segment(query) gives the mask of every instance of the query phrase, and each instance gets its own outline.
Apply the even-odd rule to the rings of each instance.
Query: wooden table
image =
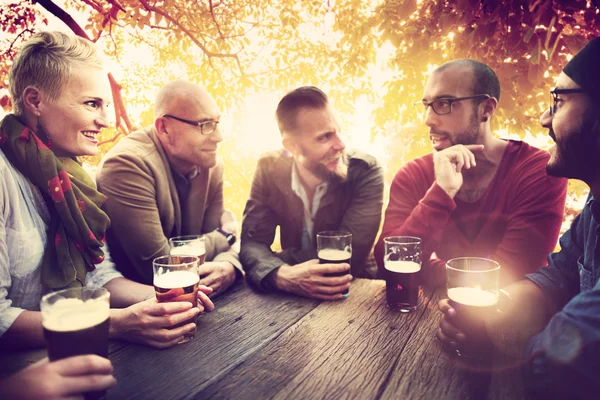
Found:
[[[484,373],[476,366],[467,366],[442,350],[435,336],[440,316],[435,307],[442,293],[420,292],[418,310],[410,314],[393,313],[385,305],[385,281],[357,279],[353,282],[347,299],[335,302],[321,302],[285,294],[259,294],[244,284],[240,284],[215,301],[216,310],[199,318],[197,335],[192,342],[166,350],[158,350],[119,341],[110,342],[110,356],[119,384],[108,392],[107,399],[261,399],[265,398],[292,399],[523,399],[522,383],[517,368]],[[4,376],[46,356],[45,350],[0,356],[0,376]]]

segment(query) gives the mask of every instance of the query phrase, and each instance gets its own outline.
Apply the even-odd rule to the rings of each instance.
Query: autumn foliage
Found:
[[[383,143],[380,157],[385,165],[388,180],[403,161],[430,151],[418,110],[412,104],[421,97],[427,73],[433,67],[451,59],[468,57],[484,61],[496,71],[501,81],[502,91],[494,129],[514,137],[531,138],[544,134],[538,123],[539,115],[548,106],[549,90],[562,67],[590,38],[600,35],[600,1],[514,0],[387,0],[375,1],[351,0],[38,0],[36,6],[32,1],[11,0],[0,8],[0,23],[4,33],[0,38],[0,106],[8,112],[10,105],[6,91],[8,66],[20,44],[38,30],[45,29],[50,15],[64,22],[64,28],[97,42],[117,65],[119,78],[112,77],[116,127],[104,134],[103,153],[123,135],[151,121],[152,94],[167,80],[182,77],[204,83],[224,110],[240,110],[245,98],[262,93],[282,94],[300,84],[316,84],[329,93],[341,115],[344,126],[349,126],[362,104],[371,105],[368,131],[362,133],[373,143]],[[228,189],[230,205],[239,216],[243,207],[257,155],[235,145],[243,135],[261,135],[262,123],[242,133],[235,126],[222,148],[230,184]],[[125,60],[134,49],[144,47],[151,56],[137,60]],[[580,196],[582,188],[573,185],[574,197]],[[273,109],[265,113],[271,119]]]

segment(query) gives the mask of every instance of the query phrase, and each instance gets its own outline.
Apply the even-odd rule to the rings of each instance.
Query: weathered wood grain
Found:
[[[501,398],[514,399],[522,398],[522,388],[517,384],[518,371],[512,371],[498,372],[504,369],[506,360],[502,360],[498,356],[492,364],[478,363],[464,360],[452,355],[444,350],[435,336],[442,315],[437,310],[437,302],[445,296],[445,290],[440,290],[432,297],[430,302],[427,306],[428,312],[424,314],[413,334],[408,341],[404,351],[400,356],[382,394],[382,399],[402,398],[409,399],[429,398],[434,399],[497,399]]]
[[[385,305],[385,281],[356,279],[352,284],[349,297],[343,301],[322,303],[268,346],[248,359],[229,374],[198,394],[195,398],[240,399],[273,398],[277,399],[342,398],[370,399],[375,398],[411,334],[425,310],[423,306],[429,299],[420,294],[420,306],[416,313],[403,314],[390,311]]]
[[[335,302],[321,302],[286,294],[258,294],[242,283],[215,301],[217,310],[199,317],[196,337],[192,342],[165,350],[157,350],[124,342],[110,342],[110,356],[119,383],[108,394],[108,399],[347,399],[523,399],[522,381],[517,369],[500,372],[478,368],[451,357],[442,350],[435,336],[441,315],[436,309],[443,292],[420,291],[418,311],[410,314],[393,313],[385,305],[385,281],[356,279],[352,284],[350,295],[346,300]],[[45,350],[0,355],[0,374],[14,371],[45,356]]]
[[[225,375],[239,364],[265,346],[317,306],[319,301],[281,294],[264,295],[256,293],[243,285],[230,293],[216,300],[216,311],[202,315],[198,320],[199,326],[193,341],[167,350],[157,350],[142,346],[130,345],[111,355],[118,381],[117,386],[110,391],[111,398],[163,399],[178,399],[194,394]]]

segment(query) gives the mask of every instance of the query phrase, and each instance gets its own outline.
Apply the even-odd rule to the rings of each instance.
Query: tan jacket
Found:
[[[111,219],[111,226],[107,233],[107,240],[111,256],[125,277],[146,284],[153,284],[152,259],[169,253],[168,237],[190,234],[206,234],[206,261],[229,261],[242,273],[242,269],[237,252],[231,249],[223,235],[214,231],[220,224],[220,218],[223,211],[223,160],[209,170],[200,170],[197,176],[192,179],[188,199],[181,208],[177,191],[168,159],[156,134],[155,128],[151,126],[128,135],[118,142],[107,154],[99,166],[97,176],[98,189],[109,197],[104,208]]]

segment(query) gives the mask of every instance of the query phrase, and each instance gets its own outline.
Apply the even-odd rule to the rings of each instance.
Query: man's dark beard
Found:
[[[546,167],[546,171],[548,175],[581,180],[585,182],[590,182],[594,179],[597,179],[600,155],[600,149],[597,144],[600,133],[600,119],[595,116],[587,115],[582,127],[579,132],[574,132],[565,139],[561,141],[556,141],[556,136],[551,129],[549,135],[556,143],[555,155],[553,164],[548,163]]]

